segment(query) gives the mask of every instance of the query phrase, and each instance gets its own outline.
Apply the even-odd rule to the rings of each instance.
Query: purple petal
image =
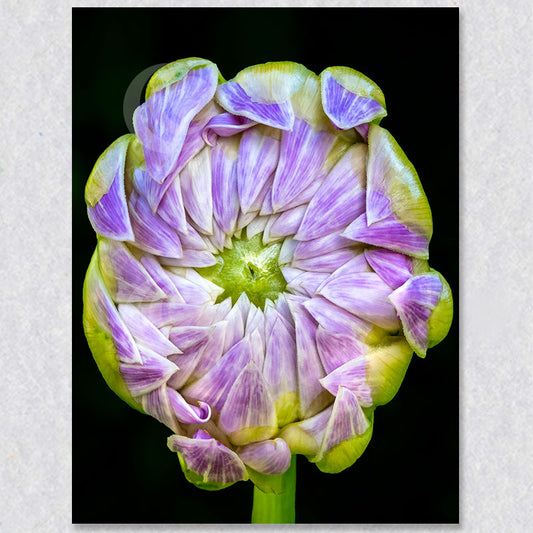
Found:
[[[221,140],[211,151],[212,183],[213,213],[222,230],[230,235],[235,231],[236,223],[239,212],[239,199],[237,191],[237,168],[238,146],[232,139],[228,141]]]
[[[201,315],[205,308],[203,305],[191,305],[182,303],[166,302],[154,302],[156,303],[138,304],[137,306],[142,313],[158,328],[166,326],[174,326],[186,324],[196,323]]]
[[[368,226],[365,213],[351,223],[344,231],[341,235],[353,240],[398,251],[416,257],[423,259],[428,259],[428,240],[424,237],[409,230],[392,216]]]
[[[244,323],[241,312],[239,307],[235,305],[224,319],[227,323],[226,336],[225,336],[223,352],[226,352],[244,336]]]
[[[215,366],[206,374],[196,382],[181,391],[184,396],[206,402],[219,412],[225,403],[227,395],[241,372],[251,359],[251,352],[250,343],[247,337],[245,337],[218,360]]]
[[[168,273],[161,265],[157,259],[150,255],[147,254],[142,257],[140,261],[155,282],[168,297],[176,297],[184,304],[184,300],[181,297],[176,287],[169,278]]]
[[[277,128],[287,130],[292,128],[294,121],[294,113],[290,101],[268,104],[260,103],[253,100],[237,82],[227,82],[218,86],[216,94],[217,101],[225,109],[233,114],[246,117],[256,122]]]
[[[248,479],[248,475],[244,464],[236,453],[208,435],[197,435],[192,439],[184,436],[172,435],[168,440],[168,446],[172,451],[179,452],[183,458],[186,469],[201,477],[201,481],[194,480],[196,484],[206,485],[210,488],[223,488],[235,482]]]
[[[325,113],[336,127],[342,130],[346,130],[364,123],[367,123],[378,117],[386,115],[385,109],[375,100],[369,97],[361,96],[350,91],[345,88],[335,79],[331,73],[326,70],[320,76],[321,83],[322,101]]]
[[[212,234],[213,199],[212,198],[212,175],[210,150],[206,148],[195,157],[191,159],[180,175],[180,181],[184,207],[193,221],[202,232],[208,234]]]
[[[112,338],[117,353],[118,359],[127,362],[141,362],[140,354],[132,337],[122,320],[102,280],[97,263],[97,255],[95,251],[88,269],[83,289],[84,297],[84,325],[86,329],[88,338],[95,335],[99,335],[99,329]]]
[[[128,212],[124,181],[124,175],[125,161],[127,146],[120,151],[116,158],[115,165],[111,170],[114,174],[113,180],[107,193],[103,194],[93,207],[88,206],[87,210],[89,219],[94,229],[98,234],[115,240],[124,241],[134,241],[134,235],[130,219]]]
[[[316,326],[305,309],[295,297],[287,297],[295,324],[298,380],[301,417],[306,418],[315,414],[326,406],[330,400],[330,396],[321,386],[318,380],[326,375],[321,363],[316,345]]]
[[[351,360],[364,354],[367,348],[365,344],[359,340],[354,335],[339,333],[333,333],[319,325],[316,332],[316,342],[321,362],[326,372],[329,373]]]
[[[187,267],[200,268],[211,266],[216,264],[216,259],[210,251],[204,251],[184,249],[182,255],[179,259],[174,257],[160,257],[160,261],[163,265]]]
[[[168,427],[173,431],[181,434],[183,431],[179,425],[170,404],[167,392],[167,385],[163,384],[162,386],[146,394],[141,397],[142,405],[145,412],[149,414]]]
[[[228,322],[224,321],[220,321],[214,324],[214,329],[208,337],[205,343],[199,351],[200,355],[199,359],[192,372],[193,379],[199,379],[209,372],[216,364],[225,352],[224,348],[224,344],[228,327]]]
[[[260,233],[264,232],[266,226],[271,217],[272,216],[256,216],[246,227],[246,236],[248,240],[252,239],[256,235]]]
[[[130,392],[133,396],[137,396],[151,392],[165,383],[174,373],[178,371],[178,367],[172,362],[166,358],[162,357],[148,349],[139,346],[139,350],[142,358],[142,364],[120,364],[119,368],[123,379]]]
[[[280,147],[280,141],[258,128],[253,128],[243,134],[239,149],[239,156],[237,166],[237,180],[240,203],[243,213],[259,210],[263,201],[266,185],[270,187],[274,179],[273,175],[278,163]]]
[[[363,343],[374,326],[370,323],[363,320],[335,305],[325,298],[318,296],[307,300],[303,304],[310,314],[321,327],[329,332],[352,336]]]
[[[131,220],[135,237],[135,245],[140,248],[148,252],[158,255],[162,255],[174,257],[182,257],[182,246],[178,235],[158,214],[153,214],[146,200],[134,190],[131,195],[129,205]]]
[[[186,229],[186,233],[180,232],[180,239],[185,250],[191,250],[204,251],[208,250],[208,246],[206,242],[195,228],[188,223],[187,222]]]
[[[305,272],[299,271],[300,274],[295,277],[288,283],[287,288],[293,291],[295,291],[305,296],[312,297],[315,293],[320,285],[330,276],[326,273]],[[281,269],[285,277],[285,269]]]
[[[281,474],[285,472],[290,465],[291,459],[291,452],[289,447],[285,441],[280,438],[276,439],[250,444],[239,450],[239,456],[244,463],[255,470],[265,474]]]
[[[405,283],[413,274],[412,265],[412,259],[406,255],[384,249],[368,249],[364,252],[367,260],[374,271],[390,286],[395,290]]]
[[[102,276],[111,295],[116,302],[142,302],[155,301],[165,297],[165,293],[158,286],[144,267],[131,253],[123,243],[101,237],[98,242],[98,250],[99,266]]]
[[[206,342],[207,338],[212,332],[214,330],[214,326],[178,326],[171,329],[169,333],[169,340],[182,351],[192,347],[196,347]]]
[[[291,238],[286,238],[283,242],[279,253],[278,260],[278,265],[282,266],[291,263],[293,259],[293,254],[298,242]]]
[[[179,349],[162,334],[134,305],[128,304],[121,304],[118,309],[122,319],[137,343],[164,357],[174,354],[179,353]]]
[[[313,257],[305,259],[294,259],[292,262],[292,266],[304,270],[315,272],[324,272],[329,273],[334,272],[349,261],[361,254],[357,251],[350,248],[345,248],[330,252],[321,256]]]
[[[427,322],[439,298],[442,288],[442,283],[437,274],[424,274],[412,277],[390,295],[389,298],[398,313],[404,329],[404,334],[409,343],[418,355],[423,356],[426,354],[428,339]]]
[[[188,233],[188,226],[186,220],[185,206],[184,207],[179,176],[175,176],[167,181],[169,186],[165,194],[162,198],[158,208],[158,214],[167,224],[180,233]],[[181,239],[184,245],[183,239]]]
[[[306,202],[312,197],[308,195],[309,191],[314,190],[310,186],[315,182],[315,186],[319,184],[320,169],[324,163],[335,140],[335,135],[323,132],[317,132],[303,120],[295,120],[293,130],[284,132],[282,136],[279,163],[276,170],[272,191],[272,204],[274,212],[294,206],[289,204],[297,198],[296,206]]]
[[[368,143],[368,139],[369,125],[368,123],[364,123],[359,125],[355,127],[355,130],[360,134],[364,141],[364,142]]]
[[[311,240],[298,242],[294,252],[294,259],[305,259],[318,256],[344,248],[354,246],[353,240],[343,237],[338,232],[334,232],[319,238]]]
[[[328,451],[338,444],[356,435],[361,435],[366,432],[370,425],[359,403],[355,394],[349,390],[341,386],[338,390],[331,416],[324,434],[319,453],[319,459]]]
[[[304,216],[308,205],[301,205],[284,212],[280,214],[272,225],[269,232],[270,236],[275,239],[278,238],[296,234]]]
[[[231,442],[238,445],[242,445],[268,438],[275,434],[277,430],[277,420],[271,393],[259,370],[252,361],[242,371],[234,382],[221,410],[219,424],[222,430],[227,433]]]
[[[197,304],[214,303],[214,301],[208,292],[198,285],[182,276],[176,275],[168,271],[168,276],[177,289],[180,295],[186,303]]]
[[[348,150],[331,171],[310,202],[295,239],[300,240],[308,240],[318,238],[342,228],[359,216],[365,211],[366,195],[359,182],[364,182],[366,171],[366,156],[367,152],[366,145],[358,143]]]
[[[212,118],[202,131],[202,136],[205,142],[211,146],[215,146],[217,140],[217,136],[222,137],[227,137],[235,135],[244,131],[254,126],[257,123],[245,117],[234,115],[230,113],[223,113]]]
[[[395,330],[399,329],[399,322],[394,308],[388,299],[392,289],[382,281],[377,274],[369,272],[334,275],[319,289],[318,293],[349,312],[386,329]]]
[[[298,387],[296,361],[296,344],[294,334],[286,325],[283,319],[278,315],[272,326],[271,332],[267,337],[265,359],[263,367],[263,375],[272,393],[273,400],[276,401],[285,394],[298,391]]]
[[[371,394],[372,390],[370,385],[367,381],[366,370],[366,365],[367,361],[365,357],[358,357],[347,362],[332,371],[325,377],[320,380],[321,384],[325,388],[332,394],[337,396],[340,387],[347,389],[354,393],[360,405],[364,407],[368,407],[372,406],[373,402]]]
[[[218,73],[215,65],[209,65],[202,68],[191,70],[180,80],[155,93],[135,111],[133,119],[136,133],[142,142],[148,171],[154,180],[161,183],[175,169],[177,161],[183,147],[189,125],[194,116],[213,98],[217,85]]]

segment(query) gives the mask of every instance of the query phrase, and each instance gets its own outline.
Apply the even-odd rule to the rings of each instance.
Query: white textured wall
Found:
[[[530,0],[468,0],[458,1],[331,1],[329,6],[460,6],[461,62],[461,180],[461,531],[524,532],[531,529],[531,495],[533,475],[532,432],[533,359],[532,262],[532,103],[533,5]],[[2,0],[0,7],[0,245],[0,364],[0,532],[122,531],[173,531],[177,526],[71,526],[71,225],[71,2],[43,0]],[[323,6],[326,1],[221,2],[78,2],[73,5],[168,6],[229,6],[262,5]],[[358,531],[451,530],[457,526],[357,526]],[[307,530],[354,530],[356,526],[301,526]],[[212,527],[206,530],[234,530],[236,526]]]

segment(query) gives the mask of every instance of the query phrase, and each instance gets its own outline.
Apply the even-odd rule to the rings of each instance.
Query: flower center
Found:
[[[278,264],[278,259],[282,243],[270,243],[263,246],[261,233],[249,240],[243,239],[232,239],[232,249],[226,249],[216,256],[218,262],[210,267],[196,269],[202,276],[225,290],[217,299],[217,303],[230,296],[234,304],[244,291],[252,303],[259,307],[263,308],[266,299],[275,300],[278,294],[284,290],[287,284]]]

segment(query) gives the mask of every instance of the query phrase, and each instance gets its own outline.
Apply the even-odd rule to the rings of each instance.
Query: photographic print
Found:
[[[74,8],[73,13],[73,207],[74,240],[73,407],[73,523],[457,523],[459,515],[458,276],[458,8],[228,8],[122,9]]]

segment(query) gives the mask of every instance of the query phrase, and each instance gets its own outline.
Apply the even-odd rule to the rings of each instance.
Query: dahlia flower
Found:
[[[428,246],[432,233],[431,212],[417,173],[390,133],[378,125],[387,112],[382,91],[369,78],[347,67],[330,67],[318,76],[298,63],[278,62],[248,67],[226,82],[213,62],[191,57],[165,66],[155,73],[146,88],[146,100],[134,113],[135,134],[122,135],[99,158],[86,184],[87,213],[99,240],[84,284],[84,326],[90,348],[107,384],[128,404],[164,424],[172,431],[167,446],[176,453],[186,478],[199,487],[213,491],[249,479],[255,484],[254,522],[294,521],[294,455],[303,454],[323,472],[336,473],[354,464],[371,440],[375,408],[390,401],[398,390],[414,352],[420,357],[445,337],[451,324],[453,304],[449,285],[439,273],[428,266]]]

